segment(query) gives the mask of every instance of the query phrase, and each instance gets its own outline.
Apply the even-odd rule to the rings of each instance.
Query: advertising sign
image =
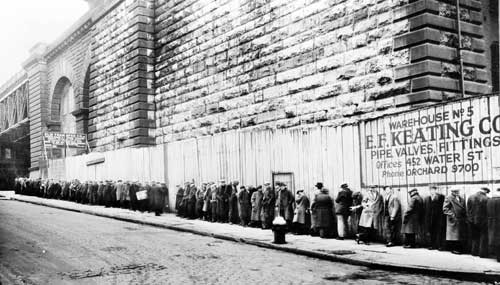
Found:
[[[82,134],[69,134],[53,132],[46,132],[43,137],[44,141],[45,148],[79,148],[83,149],[87,148],[87,142],[86,135]]]
[[[363,122],[360,126],[362,181],[364,185],[385,185],[394,186],[407,185],[422,186],[430,183],[441,184],[469,184],[496,183],[500,178],[500,112],[497,96],[467,99],[434,106]]]

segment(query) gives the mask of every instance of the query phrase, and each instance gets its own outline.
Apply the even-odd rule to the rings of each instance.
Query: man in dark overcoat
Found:
[[[467,204],[467,223],[468,223],[471,241],[471,253],[473,256],[488,257],[488,228],[487,203],[489,199],[487,195],[490,191],[489,189],[484,187],[477,192],[468,197]]]
[[[239,223],[238,204],[238,186],[239,182],[238,181],[234,181],[230,186],[231,192],[229,198],[228,207],[229,223],[232,224],[237,224]]]
[[[415,236],[420,230],[420,226],[423,220],[423,201],[418,192],[415,188],[409,191],[410,198],[408,202],[408,206],[404,214],[403,219],[403,232],[405,235],[405,248],[416,248],[416,241]]]
[[[339,191],[335,200],[335,211],[337,222],[337,227],[338,239],[344,239],[348,234],[348,218],[350,214],[350,208],[352,205],[352,192],[346,183],[345,183],[340,186],[340,191]]]
[[[491,199],[488,200],[487,205],[488,227],[488,236],[489,244],[492,248],[496,257],[498,262],[500,262],[500,187],[493,194]]]
[[[314,233],[319,233],[320,238],[326,238],[331,236],[332,229],[334,224],[334,214],[333,210],[334,206],[334,202],[329,194],[329,190],[323,187],[323,182],[318,182],[315,186],[317,189],[312,200],[311,206],[312,228]]]
[[[285,184],[279,181],[277,184],[278,189],[276,195],[276,209],[277,213],[284,218],[288,226],[291,226],[293,218],[293,210],[294,196],[291,191],[287,188]]]
[[[458,189],[452,189],[450,195],[446,197],[443,206],[443,211],[447,218],[447,229],[446,233],[447,247],[451,249],[452,253],[459,254],[463,253],[464,248],[463,244],[466,239],[466,207],[465,203],[464,198],[461,197]]]
[[[175,209],[177,212],[177,216],[181,216],[181,218],[184,214],[182,210],[182,206],[184,194],[184,187],[183,189],[180,185],[176,185],[177,190],[176,197],[175,205]]]
[[[252,209],[251,204],[251,198],[249,192],[246,188],[245,186],[241,186],[238,195],[239,214],[240,218],[240,224],[245,227],[247,226],[250,220],[251,212]]]
[[[270,183],[265,183],[264,186],[262,202],[261,220],[263,229],[267,229],[271,227],[272,222],[274,218],[275,193],[273,188],[272,188]]]
[[[228,222],[229,198],[231,188],[228,184],[227,186],[225,180],[221,180],[220,183],[219,187],[217,189],[217,208],[218,206],[217,213],[217,221],[219,222],[226,223]]]
[[[433,249],[444,250],[445,246],[446,228],[446,216],[443,212],[443,207],[445,196],[441,194],[436,186],[433,185],[429,187],[430,195],[424,198],[424,231],[426,235],[430,240],[430,245],[429,249]]]

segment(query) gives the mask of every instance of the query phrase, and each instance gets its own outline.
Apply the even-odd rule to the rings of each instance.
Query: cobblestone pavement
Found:
[[[450,279],[369,269],[364,267],[326,261],[257,247],[249,245],[163,229],[123,222],[110,219],[7,200],[0,200],[0,284],[195,284],[338,284],[353,283],[376,284],[398,283],[409,284],[458,284],[460,281]]]

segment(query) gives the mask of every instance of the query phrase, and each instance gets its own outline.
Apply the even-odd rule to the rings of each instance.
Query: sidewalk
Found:
[[[401,247],[394,247],[388,248],[381,244],[358,245],[352,240],[322,239],[318,237],[289,235],[286,236],[287,244],[283,245],[272,244],[273,236],[272,231],[252,228],[246,228],[235,225],[212,223],[199,220],[189,220],[177,217],[173,214],[164,214],[158,217],[151,213],[142,213],[123,209],[84,205],[68,201],[54,200],[28,196],[17,195],[12,191],[2,191],[0,195],[10,199],[67,210],[74,211],[136,223],[160,227],[228,240],[250,244],[262,247],[285,251],[317,258],[389,270],[407,271],[413,273],[424,273],[477,281],[500,281],[500,264],[496,260],[476,257],[469,255],[455,255],[449,252],[442,252],[424,249],[405,249]]]

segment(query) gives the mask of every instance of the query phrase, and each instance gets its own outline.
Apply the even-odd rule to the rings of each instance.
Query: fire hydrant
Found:
[[[274,243],[277,244],[285,244],[286,242],[285,237],[287,229],[287,224],[284,218],[280,216],[277,216],[273,221],[272,225],[273,224],[272,228],[274,235]]]

